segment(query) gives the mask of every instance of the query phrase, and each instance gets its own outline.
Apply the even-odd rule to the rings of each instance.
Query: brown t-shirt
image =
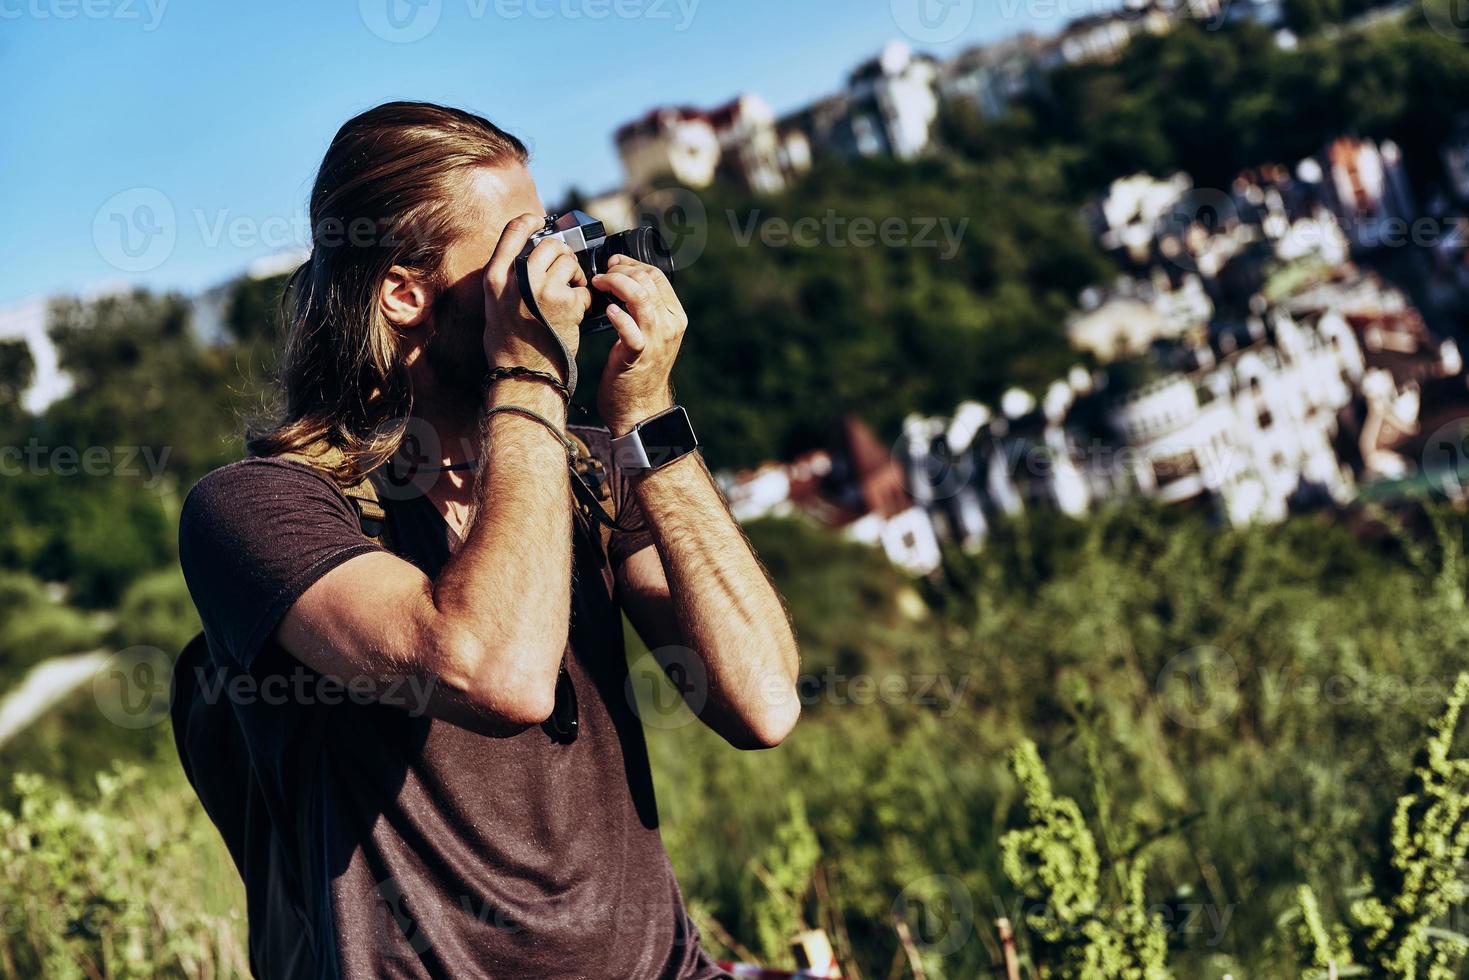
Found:
[[[306,465],[252,458],[223,468],[201,479],[184,504],[180,533],[180,562],[206,630],[212,665],[238,685],[227,698],[242,728],[276,840],[273,854],[243,860],[257,971],[266,976],[337,977],[601,978],[626,980],[724,977],[700,947],[662,844],[642,729],[633,704],[610,571],[651,539],[644,533],[615,534],[605,554],[597,531],[579,525],[574,552],[575,582],[567,664],[579,703],[579,733],[571,744],[560,744],[537,726],[505,738],[478,733],[419,713],[417,689],[404,686],[394,704],[377,703],[325,680],[271,642],[274,629],[296,598],[337,564],[380,547],[363,535],[356,511],[332,481]],[[451,556],[449,530],[430,500],[381,487],[393,549],[433,578]],[[606,430],[578,430],[610,472],[624,525],[636,519],[634,503],[612,465]],[[312,964],[271,962],[272,937],[298,938],[304,929]],[[271,897],[289,872],[305,909]],[[207,778],[243,778],[244,774],[206,774]]]

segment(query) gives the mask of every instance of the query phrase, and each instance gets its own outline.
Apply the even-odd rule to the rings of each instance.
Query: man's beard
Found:
[[[433,331],[425,346],[425,359],[440,397],[447,399],[477,400],[487,382],[489,367],[484,351],[482,315],[476,316],[458,304],[452,291],[445,290],[435,304]]]

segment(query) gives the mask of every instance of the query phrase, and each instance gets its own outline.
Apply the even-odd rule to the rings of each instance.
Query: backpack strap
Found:
[[[628,532],[634,530],[619,523],[617,502],[611,491],[611,481],[605,465],[591,450],[588,444],[575,432],[567,430],[566,437],[576,450],[576,460],[571,464],[570,482],[579,509],[583,515],[599,524],[605,553],[610,542],[613,531]]]
[[[357,512],[361,530],[365,536],[390,549],[388,535],[387,514],[377,490],[370,477],[365,477],[352,485],[342,488],[343,493]],[[344,455],[341,450],[322,440],[295,452],[280,454],[274,458],[306,465],[329,474],[339,469],[344,460]]]

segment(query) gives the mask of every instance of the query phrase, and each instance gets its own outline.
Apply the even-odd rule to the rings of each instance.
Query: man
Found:
[[[190,494],[182,515],[179,552],[214,663],[235,677],[291,679],[291,697],[233,699],[264,813],[214,815],[218,823],[269,821],[268,841],[238,848],[250,906],[252,963],[262,976],[693,978],[722,976],[699,946],[660,839],[649,768],[621,642],[621,611],[660,658],[679,665],[687,700],[702,720],[739,748],[776,746],[797,719],[797,648],[781,603],[696,453],[636,471],[615,465],[609,443],[673,409],[669,377],[688,321],[668,279],[657,269],[623,257],[589,282],[566,244],[542,240],[524,267],[540,320],[523,301],[516,261],[544,219],[522,143],[474,114],[420,103],[390,103],[349,120],[329,146],[311,196],[314,252],[289,283],[284,418],[251,441],[252,458],[211,473]],[[574,431],[601,459],[620,526],[607,543],[570,491],[562,346],[574,356],[593,289],[607,295],[616,338],[598,389],[599,412],[610,429]],[[384,508],[382,534],[348,492],[367,476]],[[439,447],[406,485],[403,459]]]

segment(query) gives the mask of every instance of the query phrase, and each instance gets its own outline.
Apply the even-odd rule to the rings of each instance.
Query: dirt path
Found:
[[[34,667],[17,686],[0,698],[0,747],[5,744],[53,706],[79,687],[90,682],[109,656],[107,651],[95,651],[87,653],[51,658]]]

